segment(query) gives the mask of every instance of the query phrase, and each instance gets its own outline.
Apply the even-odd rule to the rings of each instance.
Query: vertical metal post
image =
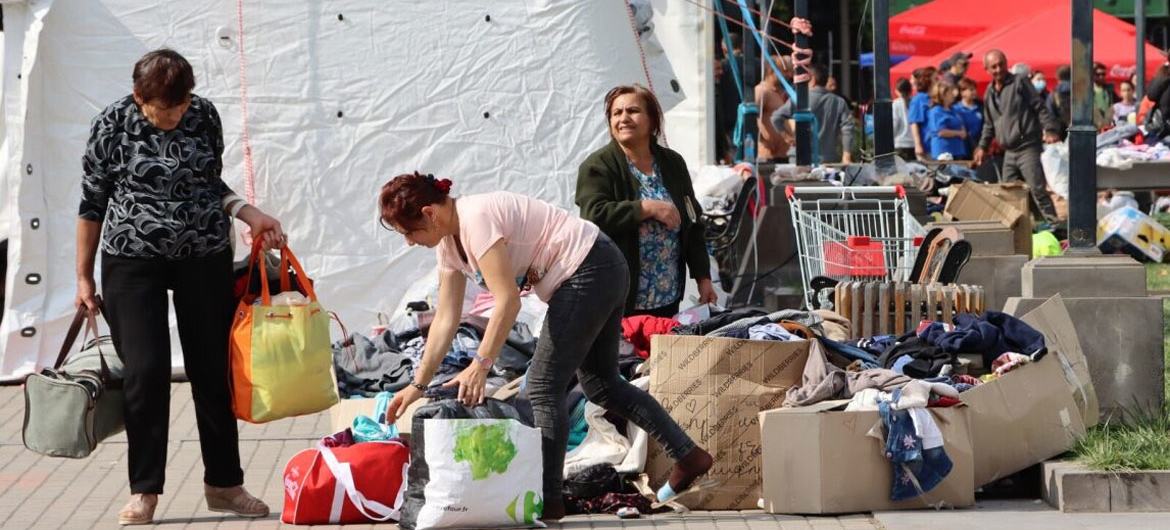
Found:
[[[812,164],[812,140],[811,121],[799,119],[809,113],[808,82],[802,82],[796,84],[797,97],[795,114],[797,118],[796,123],[796,164],[802,166],[808,166]],[[794,13],[797,18],[809,19],[808,0],[794,0]],[[810,43],[807,35],[799,33],[794,35],[796,46],[806,49],[810,48]],[[808,73],[806,69],[800,68],[796,73]]]
[[[1093,253],[1096,246],[1096,211],[1095,207],[1096,185],[1096,129],[1093,122],[1093,0],[1072,0],[1072,30],[1071,53],[1072,62],[1071,113],[1072,124],[1069,130],[1070,171],[1069,196],[1069,247],[1075,253]]]
[[[896,171],[896,164],[893,157],[894,147],[890,82],[890,66],[888,24],[889,12],[889,0],[874,0],[872,5],[874,65],[874,121],[875,167],[876,173],[880,176],[892,175]]]
[[[757,72],[760,72],[760,53],[766,53],[766,49],[757,53],[758,45],[755,36],[749,28],[743,28],[741,48],[743,52],[742,70],[743,96],[742,104],[759,103],[754,101],[755,86],[759,81]],[[745,114],[742,125],[741,135],[738,139],[741,146],[739,152],[741,161],[755,163],[758,150],[758,138],[757,114]],[[749,154],[747,147],[749,138],[754,146]],[[743,16],[751,16],[750,11]],[[737,119],[739,110],[737,108]]]
[[[1136,62],[1137,84],[1134,88],[1136,98],[1139,103],[1143,99],[1146,80],[1145,61],[1146,25],[1146,17],[1145,0],[1135,0],[1136,55],[1135,53]]]
[[[840,24],[839,30],[841,42],[839,55],[841,65],[839,83],[841,95],[852,98],[854,94],[853,87],[853,74],[852,65],[854,46],[852,42],[851,9],[849,0],[840,0],[839,8]]]

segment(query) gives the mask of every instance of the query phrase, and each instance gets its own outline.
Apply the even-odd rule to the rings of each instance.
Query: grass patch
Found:
[[[1110,472],[1170,469],[1170,297],[1163,299],[1163,324],[1164,390],[1167,403],[1160,413],[1127,411],[1123,421],[1098,426],[1090,430],[1072,452],[1081,463],[1092,469]],[[1170,264],[1152,264],[1146,264],[1147,276],[1147,287],[1150,292],[1170,292]]]
[[[1074,448],[1073,453],[1081,463],[1092,469],[1111,472],[1170,469],[1170,407],[1166,407],[1160,414],[1146,413],[1130,413],[1124,422],[1101,425],[1091,430]]]
[[[1147,279],[1147,288],[1151,293],[1160,292],[1170,292],[1170,264],[1160,263],[1146,263]]]

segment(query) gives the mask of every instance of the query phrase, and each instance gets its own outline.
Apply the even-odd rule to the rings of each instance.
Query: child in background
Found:
[[[963,160],[968,158],[970,154],[966,141],[968,133],[964,126],[962,119],[953,107],[959,96],[959,90],[955,85],[946,80],[937,80],[931,90],[931,101],[933,105],[927,113],[927,126],[929,133],[929,146],[931,158],[938,160],[945,154],[949,154],[952,160]]]
[[[973,153],[983,129],[983,112],[982,105],[978,97],[977,87],[974,81],[964,77],[958,84],[961,100],[953,107],[961,119],[968,135],[965,141],[969,153]]]

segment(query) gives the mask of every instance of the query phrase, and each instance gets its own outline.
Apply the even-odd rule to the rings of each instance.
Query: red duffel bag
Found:
[[[286,464],[283,475],[285,496],[281,521],[288,524],[307,525],[372,523],[399,520],[410,450],[399,440],[358,443],[344,447],[327,448],[323,445],[297,453]]]

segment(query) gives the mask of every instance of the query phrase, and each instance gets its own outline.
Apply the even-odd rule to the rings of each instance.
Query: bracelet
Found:
[[[478,353],[474,353],[472,356],[473,359],[477,361],[486,369],[490,369],[493,364],[494,364],[494,360],[483,356]]]
[[[411,381],[410,386],[420,391],[424,392],[428,389],[427,385],[422,384],[415,382]]]

